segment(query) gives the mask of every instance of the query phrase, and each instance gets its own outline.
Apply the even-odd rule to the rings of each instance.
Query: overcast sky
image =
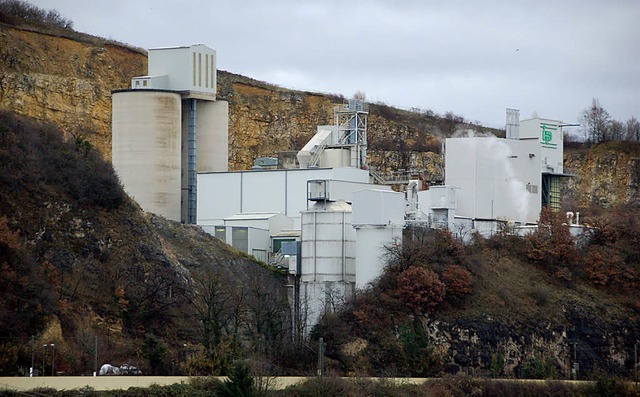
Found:
[[[218,68],[289,88],[351,96],[358,91],[364,92],[369,102],[382,102],[396,107],[430,109],[441,114],[451,111],[468,119],[492,126],[504,126],[506,107],[520,108],[522,119],[530,117],[534,111],[540,116],[574,123],[595,96],[614,118],[625,122],[632,115],[640,118],[640,0],[475,1],[379,0],[338,1],[272,0],[189,0],[30,0],[44,9],[54,9],[73,21],[76,30],[146,48],[196,44],[204,44],[217,50]]]

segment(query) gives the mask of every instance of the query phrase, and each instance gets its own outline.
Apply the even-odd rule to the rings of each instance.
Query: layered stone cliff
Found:
[[[565,150],[565,169],[575,176],[566,181],[564,187],[564,197],[568,207],[583,208],[594,206],[608,208],[623,204],[640,205],[640,142],[611,142],[587,149]]]
[[[62,126],[67,133],[74,134],[82,127],[94,132],[86,138],[109,159],[111,154],[111,90],[127,88],[131,77],[146,72],[146,54],[134,49],[87,36],[85,41],[37,32],[27,28],[18,28],[0,25],[0,108],[45,121],[50,121]]]
[[[0,109],[6,109],[41,120],[54,122],[62,127],[70,137],[82,130],[92,132],[78,138],[86,139],[99,149],[108,160],[111,156],[111,90],[128,88],[132,77],[147,74],[147,56],[144,50],[103,39],[70,31],[46,32],[29,27],[0,24]],[[229,170],[250,169],[255,158],[276,155],[282,152],[299,150],[316,131],[316,125],[334,124],[333,107],[345,101],[343,96],[290,90],[228,72],[218,71],[218,97],[229,101]],[[443,161],[440,155],[443,139],[459,131],[471,128],[481,131],[485,128],[464,124],[459,117],[438,117],[431,114],[399,110],[383,104],[371,104],[369,120],[369,164],[383,172],[403,170],[418,170],[429,180],[443,180]],[[638,183],[638,155],[612,146],[607,150],[566,151],[567,168],[577,176],[565,184],[568,207],[605,206],[639,202]]]
[[[41,120],[53,122],[63,127],[67,133],[72,135],[82,127],[88,127],[92,134],[83,137],[99,149],[108,160],[111,154],[111,91],[128,88],[132,77],[146,74],[147,60],[145,51],[99,38],[73,32],[51,33],[37,31],[29,27],[19,27],[0,24],[0,108],[9,110]],[[333,107],[344,102],[343,96],[289,90],[224,71],[218,71],[218,97],[229,101],[229,168],[234,170],[251,168],[256,157],[275,156],[280,152],[298,150],[315,134],[317,125],[334,124]],[[440,149],[439,137],[452,134],[456,129],[465,127],[459,120],[440,118],[396,109],[380,104],[371,106],[369,141],[372,164],[387,170],[402,168],[424,168],[438,174],[443,162],[434,152]]]

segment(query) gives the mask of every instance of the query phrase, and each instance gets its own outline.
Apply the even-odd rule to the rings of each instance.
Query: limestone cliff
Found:
[[[61,126],[69,134],[74,134],[81,126],[95,132],[92,136],[84,137],[97,147],[109,160],[111,153],[111,90],[128,88],[131,77],[146,73],[146,54],[135,49],[90,36],[82,35],[72,38],[35,31],[29,28],[19,28],[0,24],[0,108],[8,110],[40,120],[53,122]]]
[[[61,126],[71,136],[82,126],[94,132],[91,136],[82,136],[97,147],[108,160],[111,154],[111,91],[129,87],[132,77],[146,74],[146,51],[103,39],[70,31],[46,32],[29,27],[0,24],[0,108],[45,121],[51,121]],[[256,157],[275,156],[280,152],[300,149],[315,132],[317,125],[333,124],[333,107],[344,102],[343,96],[290,90],[224,71],[218,71],[218,97],[229,101],[229,169],[249,169]],[[369,126],[370,163],[385,170],[404,168],[430,169],[434,172],[442,167],[442,162],[434,152],[440,152],[440,137],[451,134],[458,128],[466,128],[460,119],[448,119],[395,109],[382,104],[372,105]]]
[[[610,142],[587,149],[573,149],[565,150],[565,170],[575,175],[566,182],[564,188],[564,195],[567,207],[576,209],[594,206],[608,208],[618,205],[625,204],[640,205],[640,142]]]
[[[83,137],[100,150],[108,160],[111,156],[111,90],[128,88],[132,77],[147,74],[147,56],[144,50],[96,37],[65,30],[53,31],[0,23],[0,108],[60,125],[71,137],[84,126],[94,133]],[[339,95],[290,90],[228,72],[218,71],[218,97],[229,101],[229,169],[249,169],[256,157],[275,156],[282,152],[299,150],[316,131],[316,125],[333,124],[333,107],[346,99]],[[457,116],[439,117],[432,114],[401,110],[382,104],[371,104],[369,120],[369,164],[385,172],[404,170],[417,170],[430,180],[443,180],[443,160],[440,154],[443,139],[462,129],[487,130],[478,126],[468,125]],[[597,150],[568,150],[565,157],[567,170],[577,175],[565,184],[567,207],[574,208],[596,205],[607,207],[619,204],[639,202],[638,183],[638,154],[620,147],[608,147]],[[500,134],[496,129],[487,132]]]

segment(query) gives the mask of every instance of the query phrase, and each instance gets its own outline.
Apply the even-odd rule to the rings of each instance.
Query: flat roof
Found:
[[[224,221],[239,220],[266,220],[278,215],[286,216],[284,214],[277,212],[278,213],[262,212],[256,212],[254,213],[241,213],[233,215],[229,217],[224,218]]]
[[[301,235],[301,230],[283,230],[283,231],[273,234],[272,237],[300,237]]]

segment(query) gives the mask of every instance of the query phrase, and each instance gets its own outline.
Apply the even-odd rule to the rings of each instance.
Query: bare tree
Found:
[[[206,354],[210,356],[219,348],[226,336],[230,336],[232,341],[237,341],[240,318],[242,314],[240,310],[244,295],[234,296],[234,289],[229,287],[229,282],[212,266],[206,266],[194,280],[198,291],[190,300],[202,328],[202,341]]]
[[[596,143],[604,142],[609,140],[608,128],[611,121],[609,113],[601,106],[597,98],[593,98],[592,103],[590,107],[582,111],[579,118],[584,129],[585,140],[589,142]]]
[[[626,139],[630,141],[640,141],[640,121],[633,116],[627,120],[625,127],[626,133]]]
[[[612,120],[608,126],[607,132],[607,136],[608,140],[620,141],[625,139],[625,125],[621,122],[617,120]]]

